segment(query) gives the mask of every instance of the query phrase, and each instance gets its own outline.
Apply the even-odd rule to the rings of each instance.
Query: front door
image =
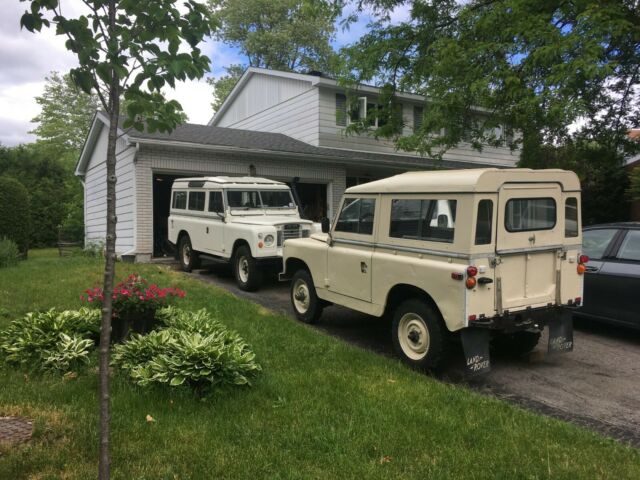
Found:
[[[333,244],[328,250],[328,270],[329,290],[338,294],[364,301],[371,302],[372,270],[373,245],[376,205],[376,199],[372,197],[348,197],[343,200],[343,204],[337,221],[332,232]]]
[[[505,309],[527,306],[540,306],[555,302],[558,264],[558,250],[562,248],[564,233],[564,225],[559,216],[562,194],[560,186],[554,183],[542,183],[538,184],[505,184],[500,188],[497,230],[496,253],[499,259],[496,268],[496,277],[500,283],[496,287],[496,304]]]

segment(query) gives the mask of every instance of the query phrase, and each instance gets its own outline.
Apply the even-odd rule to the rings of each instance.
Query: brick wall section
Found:
[[[331,215],[335,214],[346,185],[346,176],[345,167],[338,165],[321,164],[314,161],[299,159],[284,159],[217,152],[203,149],[174,149],[155,146],[141,145],[136,157],[136,243],[137,259],[143,261],[151,257],[153,250],[153,173],[167,174],[217,175],[248,176],[250,164],[256,167],[256,176],[285,181],[289,181],[295,177],[299,177],[301,182],[324,183],[328,185],[328,201]]]

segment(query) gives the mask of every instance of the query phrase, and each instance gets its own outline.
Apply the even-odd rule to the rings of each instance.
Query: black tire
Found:
[[[194,269],[199,268],[200,264],[200,260],[198,252],[194,251],[189,237],[188,235],[183,235],[180,239],[178,245],[178,249],[177,253],[178,257],[182,270],[186,272],[190,272]]]
[[[233,267],[237,285],[241,289],[245,291],[254,291],[258,289],[262,282],[262,272],[259,268],[257,261],[252,255],[248,246],[244,245],[238,247],[234,255]]]
[[[312,324],[317,323],[322,313],[325,304],[322,300],[318,298],[313,280],[310,274],[307,270],[302,269],[295,272],[291,280],[290,289],[290,297],[293,309],[298,320],[308,324]]]
[[[541,337],[541,332],[521,331],[507,334],[497,334],[492,340],[492,349],[497,353],[515,357],[523,356],[531,352],[538,344]]]
[[[406,300],[397,306],[393,313],[392,330],[392,338],[395,351],[404,363],[418,370],[437,370],[441,365],[446,353],[448,343],[446,328],[439,312],[427,302],[417,298]]]

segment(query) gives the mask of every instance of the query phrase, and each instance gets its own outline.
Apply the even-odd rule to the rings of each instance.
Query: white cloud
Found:
[[[177,100],[182,105],[183,109],[187,115],[189,123],[206,124],[213,115],[213,111],[211,107],[213,88],[203,79],[197,81],[177,82],[175,89],[167,89],[164,93],[167,98]]]

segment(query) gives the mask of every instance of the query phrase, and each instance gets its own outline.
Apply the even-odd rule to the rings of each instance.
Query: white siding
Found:
[[[250,78],[228,108],[217,121],[217,126],[225,127],[233,125],[245,119],[270,108],[298,95],[312,88],[309,81],[300,80],[255,73]]]
[[[345,136],[345,127],[336,125],[335,89],[319,88],[319,146],[325,147],[382,153],[415,156],[408,152],[397,151],[392,140],[382,139],[376,139],[366,134]],[[504,166],[514,166],[519,158],[520,151],[511,152],[509,148],[484,147],[482,153],[475,150],[468,144],[461,144],[456,148],[451,149],[442,157],[446,160],[474,163],[485,166],[489,165]],[[413,127],[413,104],[403,101],[403,135],[411,135]]]
[[[106,231],[106,160],[108,129],[104,126],[100,133],[88,164],[85,179],[85,203],[84,208],[85,230],[85,240],[87,244],[99,242],[105,243]],[[117,179],[116,190],[116,213],[118,221],[116,232],[116,253],[121,254],[133,249],[135,245],[135,207],[134,165],[135,147],[127,146],[122,138],[117,141],[116,170]]]

